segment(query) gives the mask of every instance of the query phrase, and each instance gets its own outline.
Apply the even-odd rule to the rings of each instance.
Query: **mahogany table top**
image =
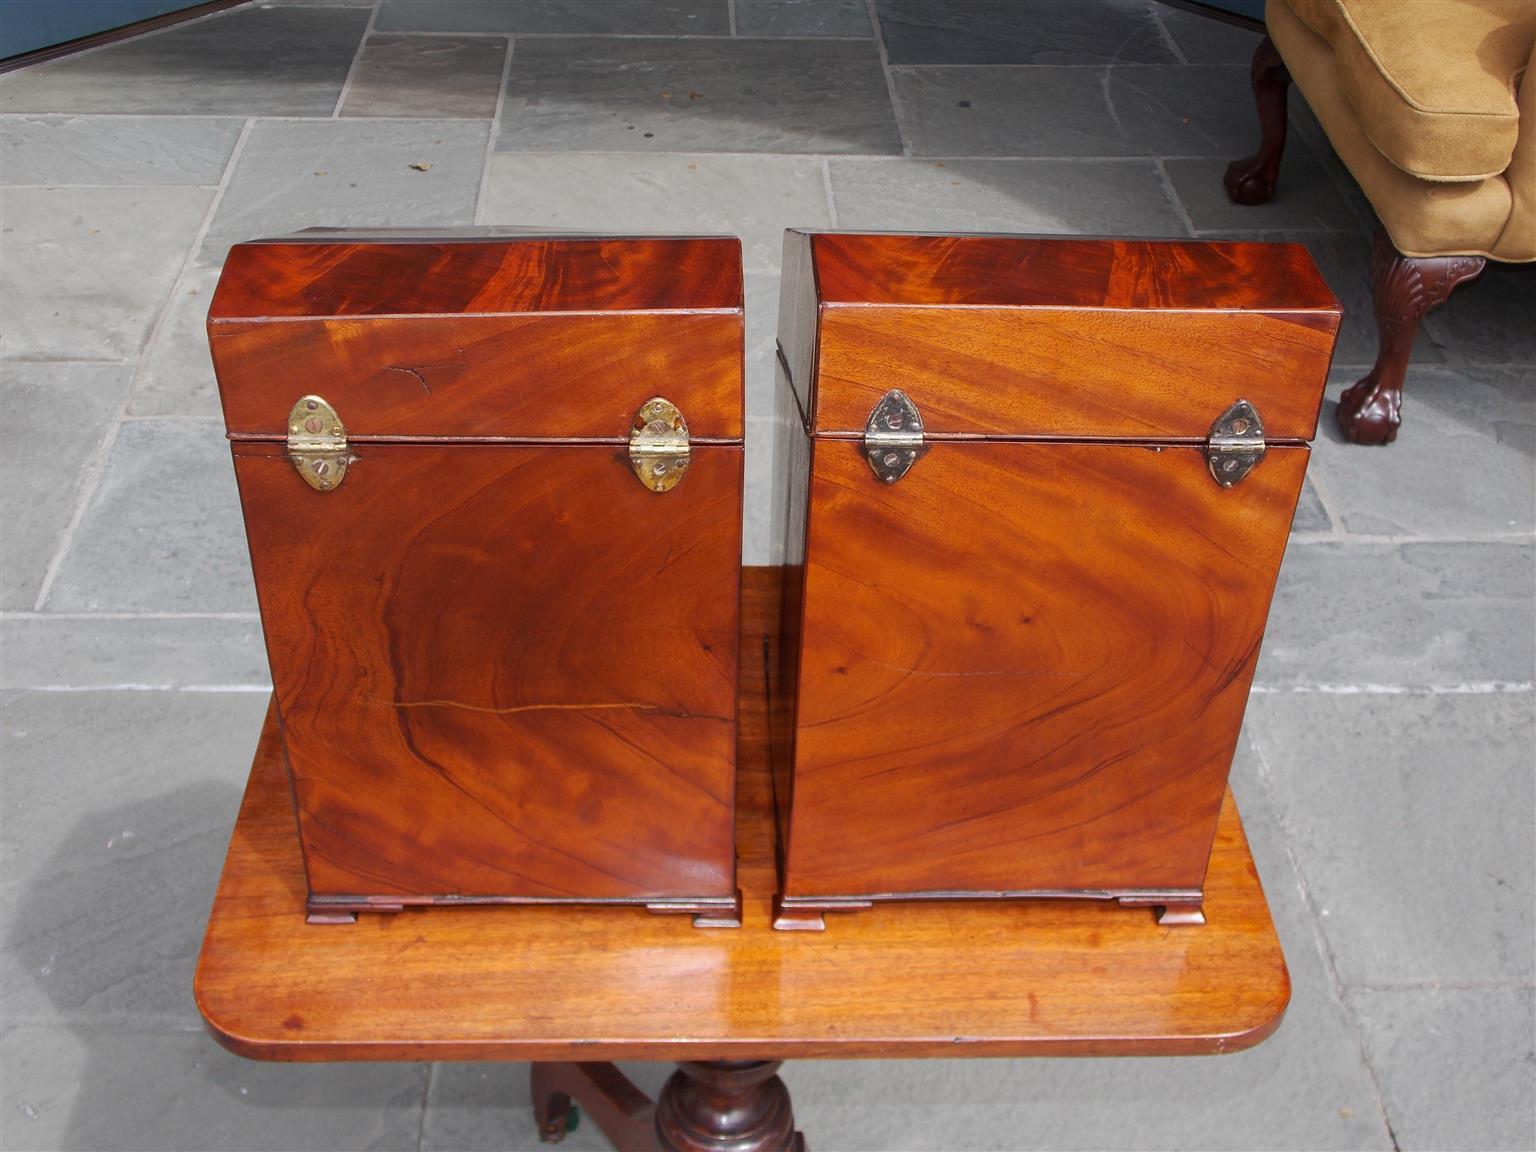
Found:
[[[1233,1051],[1259,1043],[1278,1026],[1291,993],[1287,969],[1232,795],[1225,797],[1205,889],[1205,926],[1159,927],[1152,911],[1087,900],[891,904],[828,918],[826,933],[775,932],[770,926],[774,879],[762,663],[747,656],[760,650],[773,603],[766,570],[747,570],[745,584],[737,852],[745,918],[741,929],[694,929],[686,916],[655,916],[638,907],[464,907],[365,915],[350,926],[306,925],[304,876],[290,795],[271,713],[262,734],[208,925],[196,977],[196,999],[214,1037],[243,1057],[276,1060],[658,1060],[1081,1055],[1176,1055]]]

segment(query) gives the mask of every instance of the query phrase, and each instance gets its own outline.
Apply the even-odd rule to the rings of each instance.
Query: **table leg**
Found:
[[[619,1152],[653,1152],[658,1148],[654,1118],[656,1105],[611,1063],[595,1062],[571,1063],[534,1063],[531,1069],[532,1099],[541,1140],[546,1143],[558,1143],[565,1135],[572,1103],[578,1103]]]
[[[661,1150],[672,1152],[806,1152],[803,1136],[796,1132],[788,1089],[776,1074],[783,1061],[724,1061],[716,1062],[679,1062],[679,1070],[666,1082],[656,1109],[656,1127]]]
[[[542,1141],[553,1144],[564,1137],[572,1103],[578,1103],[619,1152],[807,1152],[804,1139],[795,1129],[788,1090],[776,1073],[782,1061],[734,1061],[726,1062],[681,1062],[655,1104],[611,1063],[534,1063],[531,1073],[533,1102]]]

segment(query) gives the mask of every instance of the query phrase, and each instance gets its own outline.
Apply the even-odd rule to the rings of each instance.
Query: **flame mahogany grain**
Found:
[[[812,490],[789,874],[794,895],[864,895],[884,892],[1199,889],[1307,451],[1275,448],[1236,493],[1215,486],[1199,449],[1082,444],[939,443],[895,486],[877,481],[856,444],[817,442]]]
[[[682,484],[661,496],[638,484],[621,449],[598,446],[370,446],[333,493],[305,487],[276,445],[236,446],[236,467],[313,892],[316,896],[626,898],[733,895],[731,831],[741,450],[700,448]]]
[[[781,334],[781,343],[805,361],[796,377],[818,433],[861,433],[870,411],[886,389],[900,385],[917,402],[929,434],[1204,440],[1215,417],[1240,394],[1260,408],[1269,440],[1311,439],[1340,316],[1337,305],[1303,246],[1273,244],[1041,239],[1020,237],[790,233],[785,247],[807,246],[797,261],[814,261],[812,318]],[[816,365],[805,359],[807,337],[815,339]]]
[[[1166,923],[1197,923],[1211,842],[1318,413],[1340,311],[1303,249],[1290,245],[789,233],[781,321],[781,435],[791,442],[785,516],[786,632],[801,641],[775,710],[785,762],[778,776],[784,878],[780,928],[819,929],[823,910],[862,908],[877,899],[1079,895],[1163,906]],[[859,443],[871,408],[899,386],[922,413],[927,450],[896,484],[880,482]],[[1212,481],[1203,447],[1213,421],[1239,397],[1256,404],[1264,423],[1267,457],[1231,490]]]
[[[1314,312],[1321,319],[1337,312],[1337,303],[1302,245],[1243,242],[1206,243],[1174,240],[1071,239],[1006,235],[936,235],[844,232],[812,234],[794,230],[792,243],[813,242],[819,299],[827,305],[901,305],[957,307],[1022,307]]]
[[[639,902],[721,926],[735,921],[733,821],[742,475],[740,258],[736,240],[575,240],[466,234],[378,240],[333,233],[235,247],[214,300],[208,327],[230,432],[315,922],[420,903]],[[631,471],[626,441],[635,410],[658,393],[681,405],[695,439],[687,476],[665,495],[647,490]],[[345,425],[353,458],[343,482],[327,493],[308,488],[289,463],[283,438],[293,401],[313,391],[333,404]]]
[[[291,402],[306,391],[319,392],[336,407],[353,439],[404,438],[616,439],[645,400],[662,393],[684,412],[695,440],[741,440],[741,313],[657,313],[447,316],[412,325],[385,319],[355,320],[211,321],[210,342],[220,372],[226,420],[233,439],[282,437]],[[323,350],[325,372],[316,371]]]
[[[776,933],[770,926],[776,882],[763,649],[777,630],[780,572],[750,568],[745,572],[741,679],[737,847],[746,914],[740,932],[698,933],[679,920],[624,908],[441,908],[366,919],[350,930],[317,930],[304,925],[305,881],[274,717],[262,734],[212,909],[196,976],[196,1000],[213,1036],[238,1055],[267,1060],[518,1060],[549,1061],[1210,1054],[1240,1050],[1264,1040],[1279,1023],[1291,992],[1285,962],[1231,794],[1221,802],[1205,889],[1206,928],[1190,931],[1160,929],[1150,914],[1083,900],[893,905],[844,920],[826,934]]]
[[[228,259],[231,277],[220,285],[212,307],[215,315],[305,318],[316,315],[371,316],[663,311],[739,309],[741,303],[740,242],[728,237],[598,237],[510,234],[493,229],[447,229],[414,234],[316,231],[235,246]],[[366,241],[346,242],[352,235],[369,237]]]
[[[352,437],[478,437],[610,439],[627,434],[632,415],[651,395],[664,394],[684,411],[693,438],[741,440],[742,434],[740,243],[733,239],[581,239],[501,236],[490,230],[447,230],[418,239],[345,240],[349,232],[300,234],[284,241],[243,244],[232,248],[210,309],[208,331],[231,437],[281,438],[292,400],[308,391],[319,391],[338,409]]]

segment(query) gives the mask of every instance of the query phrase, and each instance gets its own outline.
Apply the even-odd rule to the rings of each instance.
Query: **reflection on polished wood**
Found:
[[[364,919],[346,932],[304,925],[305,874],[271,720],[261,740],[214,905],[196,979],[198,1006],[219,1042],[245,1057],[281,1060],[779,1060],[795,1057],[865,1057],[1195,1054],[1231,1051],[1256,1044],[1277,1027],[1289,996],[1289,976],[1231,794],[1223,804],[1206,889],[1204,930],[1160,928],[1153,915],[1090,901],[891,904],[851,917],[831,917],[825,933],[775,933],[769,925],[775,885],[761,659],[743,658],[738,838],[745,921],[740,932],[697,933],[684,918],[652,917],[642,909],[561,907],[435,908]],[[763,650],[777,578],[771,571],[748,570],[744,584],[744,656]]]
[[[733,844],[743,456],[741,246],[735,237],[566,237],[496,229],[317,231],[232,248],[209,310],[209,344],[230,438],[309,888],[310,922],[336,924],[420,904],[634,904],[720,928],[738,920]],[[647,458],[672,487],[663,498],[634,472],[634,420],[662,394],[687,425],[689,441]],[[329,446],[334,459],[305,458],[300,439]]]
[[[777,414],[783,552],[799,601],[787,600],[785,635],[801,642],[775,681],[775,739],[783,871],[780,928],[817,929],[824,913],[893,900],[1092,898],[1164,907],[1163,925],[1198,924],[1209,853],[1323,394],[1341,311],[1306,251],[1300,245],[1004,236],[790,232],[785,237]],[[1237,475],[1238,457],[1212,443],[1225,428],[1247,432],[1263,464]]]

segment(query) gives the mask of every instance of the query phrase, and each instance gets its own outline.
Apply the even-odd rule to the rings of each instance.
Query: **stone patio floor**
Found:
[[[1362,374],[1375,353],[1367,274],[1369,209],[1298,97],[1278,198],[1260,209],[1228,205],[1219,175],[1257,140],[1246,69],[1255,35],[1146,0],[958,4],[949,0],[327,0],[256,4],[0,77],[0,353],[4,358],[0,459],[0,709],[3,715],[0,1142],[7,1148],[536,1148],[522,1065],[254,1065],[224,1053],[202,1031],[190,993],[196,950],[265,705],[267,675],[232,477],[201,322],[230,243],[312,225],[525,224],[577,229],[731,231],[744,237],[750,289],[748,563],[767,559],[764,471],[780,229],[790,226],[1288,239],[1308,245],[1348,312],[1329,396]],[[1291,965],[1295,999],[1277,1036],[1249,1053],[1202,1059],[797,1063],[786,1069],[801,1127],[819,1149],[1528,1148],[1536,1146],[1533,1034],[1536,776],[1536,270],[1494,266],[1424,324],[1409,377],[1402,434],[1387,450],[1342,444],[1327,403],[1233,777]],[[565,1147],[602,1148],[588,1124]],[[634,1075],[655,1088],[665,1069],[641,1066]]]

